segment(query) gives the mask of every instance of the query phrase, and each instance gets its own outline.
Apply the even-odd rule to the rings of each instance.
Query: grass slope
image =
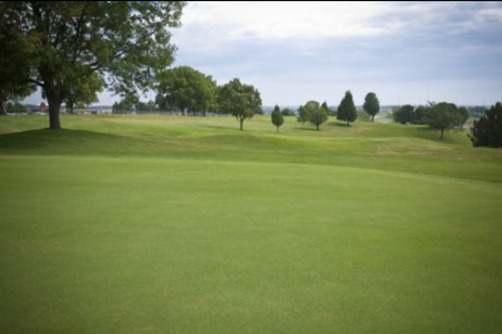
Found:
[[[150,116],[72,116],[68,115],[61,120],[66,129],[56,133],[46,129],[47,118],[38,116],[3,118],[0,124],[0,154],[28,154],[126,156],[236,161],[318,164],[421,173],[502,182],[502,151],[482,148],[473,149],[465,132],[449,131],[444,142],[438,141],[438,132],[423,127],[373,123],[357,123],[353,126],[346,127],[335,121],[322,126],[322,131],[316,131],[308,126],[303,127],[291,117],[287,117],[285,125],[281,127],[281,133],[276,134],[268,116],[246,121],[244,133],[237,129],[235,118],[218,117],[214,118]]]
[[[292,122],[285,124],[277,136],[268,118],[248,121],[242,134],[233,119],[220,118],[66,116],[62,122],[69,129],[59,132],[41,130],[46,118],[0,118],[0,195],[3,203],[0,213],[0,308],[2,333],[236,333],[498,333],[502,328],[502,294],[501,157],[500,150],[471,149],[464,133],[448,133],[446,143],[436,141],[437,133],[417,127],[359,123],[349,129],[332,122],[317,133]]]

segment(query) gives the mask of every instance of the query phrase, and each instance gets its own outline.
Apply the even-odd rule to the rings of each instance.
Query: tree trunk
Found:
[[[372,115],[372,122],[374,122],[374,117],[376,116]]]
[[[61,129],[60,120],[60,112],[61,100],[54,94],[47,94],[47,96],[49,107],[49,115],[50,129],[53,130],[57,130]]]
[[[240,130],[242,131],[243,130],[243,126],[244,118],[241,118],[239,119],[240,123]]]
[[[0,101],[0,116],[5,116],[7,115],[6,111],[4,107],[4,102],[2,101]]]
[[[68,111],[71,115],[72,114],[74,113],[74,103],[70,101],[70,102],[67,103],[67,108],[70,110]]]
[[[279,131],[279,126],[277,126],[276,129],[277,129],[276,133],[280,132]]]
[[[350,126],[349,121],[348,119],[347,122],[347,126]]]
[[[319,124],[316,124],[316,130],[320,131],[319,130]]]
[[[443,136],[444,130],[442,127],[440,130],[440,140],[443,140]]]

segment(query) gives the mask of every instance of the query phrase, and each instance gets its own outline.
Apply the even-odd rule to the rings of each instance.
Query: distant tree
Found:
[[[158,110],[158,107],[155,102],[150,100],[150,101],[145,102],[141,102],[141,101],[136,104],[136,110],[139,111],[154,111]]]
[[[481,116],[479,120],[474,122],[471,132],[470,139],[475,147],[483,146],[495,148],[502,147],[502,105],[500,101],[495,104],[491,108],[485,111],[485,115]]]
[[[424,124],[424,121],[425,115],[433,105],[432,103],[428,103],[430,104],[427,106],[423,106],[421,105],[415,108],[414,112],[414,116],[411,121],[411,123],[416,124]]]
[[[115,102],[112,106],[112,113],[116,113],[120,114],[125,112],[129,112],[133,110],[134,109],[137,102],[134,98],[125,98],[118,102]]]
[[[319,130],[319,126],[323,123],[327,121],[328,117],[328,111],[323,107],[321,106],[317,108],[310,111],[309,118],[309,122],[316,126],[316,129]]]
[[[283,124],[284,120],[284,118],[279,107],[276,105],[274,109],[271,114],[271,119],[272,123],[276,126],[277,130],[277,134],[279,131],[279,127]]]
[[[424,115],[424,123],[428,125],[433,128],[440,130],[440,140],[442,140],[444,136],[444,131],[455,127],[459,127],[462,123],[462,115],[459,111],[456,105],[452,103],[443,102],[433,105],[428,109]]]
[[[336,116],[338,120],[346,121],[348,126],[350,122],[354,122],[357,118],[357,112],[354,104],[352,95],[350,91],[346,91],[344,98],[341,101],[338,107],[337,112],[337,116]]]
[[[402,124],[413,123],[414,119],[416,119],[416,116],[414,112],[414,107],[411,105],[407,104],[402,106],[396,110],[394,110],[392,114],[394,121],[394,122]]]
[[[158,86],[158,93],[156,99],[156,103],[163,109],[178,108],[183,114],[187,111],[204,113],[208,110],[215,109],[217,93],[217,87],[215,81],[210,77],[188,66],[180,66],[166,71],[160,74],[160,82]]]
[[[380,111],[380,108],[379,101],[375,93],[371,92],[370,92],[366,95],[365,100],[363,107],[364,111],[370,115],[371,115],[371,120],[373,123],[375,115]]]
[[[294,113],[291,109],[287,108],[283,108],[281,112],[283,116],[293,116],[294,114]]]
[[[331,111],[329,107],[330,106],[328,106],[326,101],[324,101],[321,105],[321,107],[325,109],[327,112],[329,117],[330,113],[331,115]]]
[[[243,123],[246,118],[251,118],[257,112],[261,111],[262,102],[259,91],[251,85],[242,84],[237,77],[226,84],[220,87],[218,91],[218,97],[217,101],[220,109],[222,112],[229,113],[236,117],[240,124],[240,130],[243,130]]]
[[[1,53],[6,56],[2,61],[7,63],[16,62],[18,57],[22,56],[27,65],[27,71],[22,70],[22,76],[28,75],[29,82],[40,87],[49,104],[49,124],[51,129],[60,129],[60,106],[71,94],[69,88],[76,85],[77,80],[86,78],[96,72],[107,84],[107,88],[117,93],[135,94],[139,90],[145,90],[154,86],[157,75],[173,62],[174,47],[171,42],[171,34],[168,28],[179,26],[184,2],[171,1],[0,1],[0,34],[16,35],[16,40],[22,45],[28,46],[26,55],[21,52],[11,52],[18,47],[11,43]]]
[[[7,103],[5,108],[6,108],[7,113],[24,113],[28,111],[25,105],[22,104],[17,101],[13,103],[11,102],[9,102]]]
[[[302,106],[301,106],[298,108],[298,112],[297,121],[302,123],[303,127],[304,126],[306,122],[307,122],[309,118],[309,114],[308,110],[307,110]]]
[[[101,78],[97,75],[98,74],[94,72],[87,76],[83,76],[76,78],[73,84],[68,87],[68,93],[66,101],[66,105],[67,109],[70,113],[73,113],[74,105],[80,103],[86,105],[99,101],[97,96],[97,92],[103,91],[103,83]]]
[[[319,102],[313,100],[309,100],[303,107],[303,109],[306,110],[308,116],[311,112],[318,109],[320,106]],[[308,119],[310,118],[309,116]]]

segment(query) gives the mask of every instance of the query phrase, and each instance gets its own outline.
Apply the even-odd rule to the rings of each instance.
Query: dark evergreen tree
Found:
[[[471,129],[471,133],[470,137],[474,147],[485,146],[495,148],[502,147],[502,106],[501,102],[498,102],[489,109],[485,111],[485,114],[478,121],[474,121],[474,125]]]
[[[344,98],[341,101],[338,107],[337,112],[337,116],[336,116],[338,120],[346,121],[348,126],[350,122],[354,122],[357,118],[357,112],[354,104],[352,95],[350,91],[346,91]]]

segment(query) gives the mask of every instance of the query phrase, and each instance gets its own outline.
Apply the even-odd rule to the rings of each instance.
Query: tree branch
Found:
[[[45,85],[45,84],[41,82],[34,79],[29,79],[28,82],[31,83],[35,84],[43,88]]]

